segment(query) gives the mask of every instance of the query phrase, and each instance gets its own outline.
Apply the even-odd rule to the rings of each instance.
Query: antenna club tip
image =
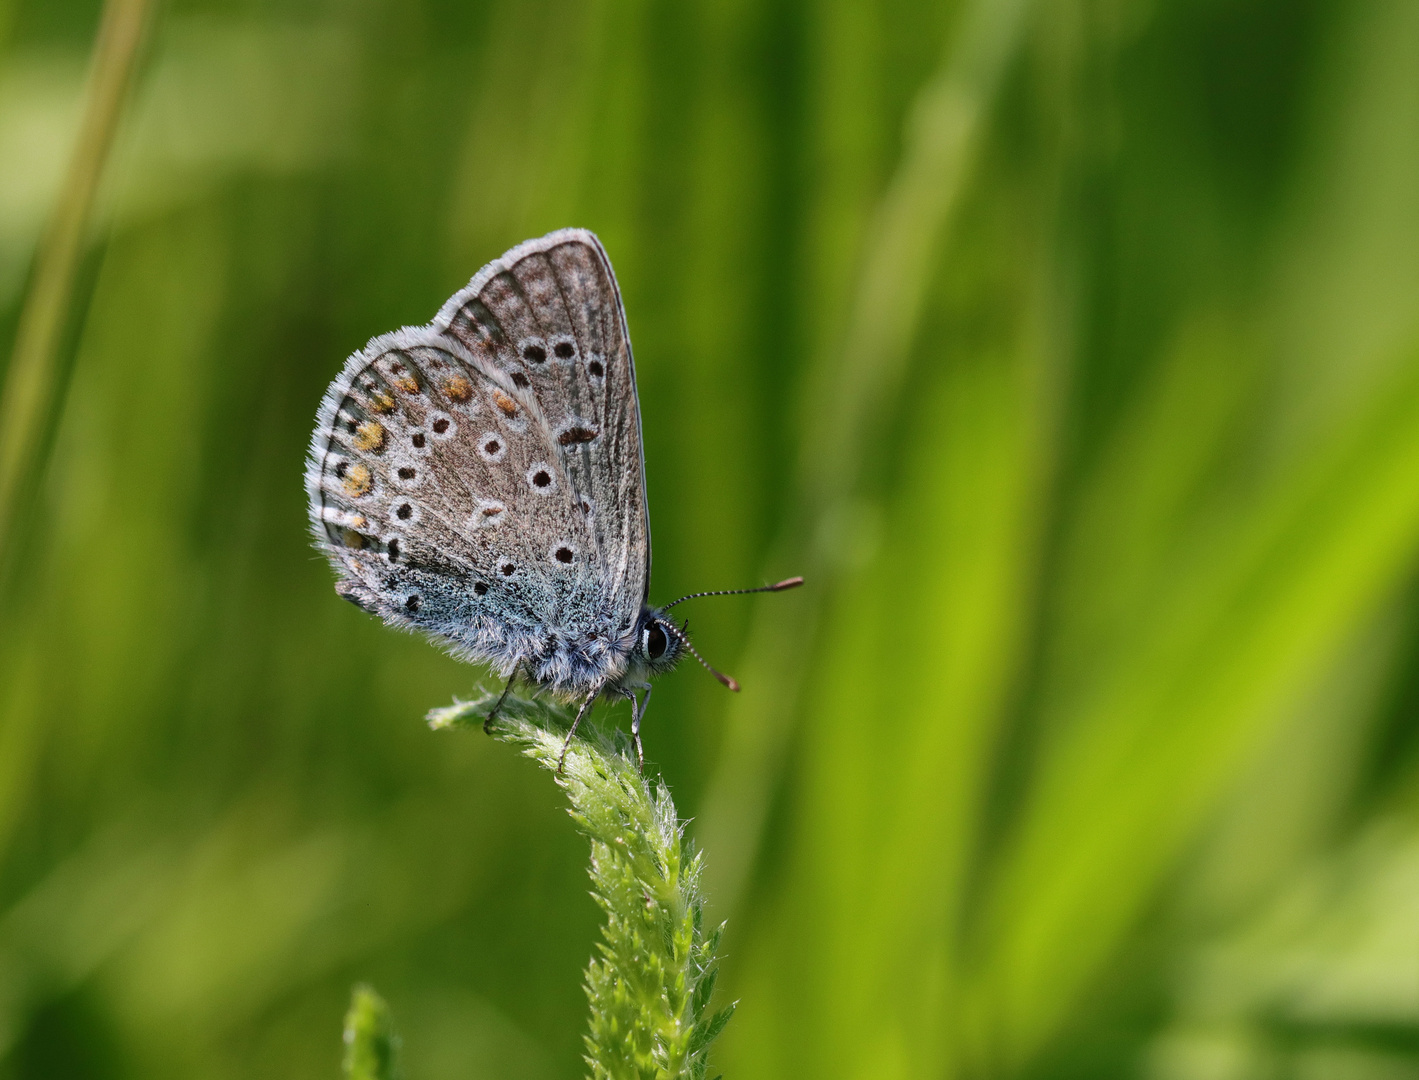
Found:
[[[723,678],[724,685],[730,690],[734,692],[740,692],[741,688],[740,684],[733,678],[725,675]]]
[[[778,582],[772,586],[770,591],[781,591],[798,587],[804,584],[804,580],[802,576],[795,576]]]

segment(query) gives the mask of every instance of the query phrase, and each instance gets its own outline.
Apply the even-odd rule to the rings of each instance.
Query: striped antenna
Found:
[[[736,680],[714,668],[697,652],[682,629],[666,619],[663,625],[667,627],[677,639],[706,669],[725,686],[732,691],[739,692],[741,688]],[[747,590],[751,591],[763,591],[761,590]]]
[[[704,597],[715,596],[743,595],[757,593],[785,591],[802,585],[804,580],[801,576],[794,576],[771,585],[745,589],[704,591],[686,595],[664,606],[661,610],[667,610],[687,600]]]
[[[687,600],[710,596],[742,595],[756,593],[784,591],[803,585],[803,579],[800,575],[766,586],[733,590],[719,590],[700,592],[684,596],[665,606],[661,611],[666,611]],[[689,653],[718,680],[731,691],[739,692],[741,686],[735,679],[717,670],[704,659],[692,645],[684,629],[677,626],[669,620],[665,620],[664,624]]]

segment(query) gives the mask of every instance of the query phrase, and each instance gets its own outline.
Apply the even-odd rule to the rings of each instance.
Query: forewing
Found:
[[[485,268],[443,307],[434,324],[485,363],[546,423],[558,461],[589,524],[612,632],[623,636],[633,624],[649,591],[650,537],[646,504],[641,431],[632,354],[619,290],[607,256],[595,236],[586,230],[563,230],[519,246]]]

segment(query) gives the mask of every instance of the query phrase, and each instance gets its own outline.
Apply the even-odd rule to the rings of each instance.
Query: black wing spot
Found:
[[[489,587],[486,583],[479,581],[474,584],[474,592],[480,596],[485,595],[488,591]]]
[[[402,520],[408,520],[412,515],[412,508],[411,504],[406,503],[400,505],[396,511],[396,516]]]
[[[422,598],[417,594],[413,594],[408,597],[404,604],[405,609],[411,613],[415,613],[420,609],[422,602]]]
[[[403,466],[397,470],[399,478],[407,481],[415,478],[417,472],[414,468],[407,466]]]
[[[558,443],[564,447],[577,443],[585,443],[593,441],[598,437],[599,431],[578,425],[567,429],[558,436]]]
[[[532,480],[533,484],[539,488],[545,488],[549,486],[551,482],[550,474],[544,470],[539,470],[533,475]]]
[[[556,549],[555,556],[558,561],[564,564],[570,564],[573,559],[573,551],[569,548],[564,546]]]
[[[503,576],[510,577],[516,572],[516,567],[513,563],[509,562],[503,564],[499,569]]]
[[[432,427],[433,431],[438,434],[443,434],[449,429],[449,420],[445,418],[441,417],[434,420]]]
[[[399,557],[400,551],[399,543],[397,539],[392,539],[388,542],[387,549],[388,558],[392,561],[397,561]]]
[[[573,345],[568,342],[559,342],[554,348],[554,352],[557,357],[561,359],[570,359],[574,354],[575,350]]]
[[[421,432],[416,432],[411,437],[411,441],[414,447],[420,449],[424,448],[426,444],[426,436]]]
[[[529,378],[523,372],[512,372],[511,378],[514,385],[520,388],[526,388],[531,385]]]
[[[522,356],[528,361],[534,363],[544,363],[547,357],[546,351],[542,346],[535,344],[529,344],[524,348]]]
[[[591,360],[588,365],[588,370],[591,375],[600,378],[604,373],[604,368],[601,362],[596,360]]]

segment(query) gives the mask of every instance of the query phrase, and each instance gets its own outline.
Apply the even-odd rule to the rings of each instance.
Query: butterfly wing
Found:
[[[443,307],[434,323],[470,350],[490,356],[500,375],[534,398],[553,435],[561,459],[588,512],[621,626],[633,623],[649,590],[650,536],[646,504],[641,429],[633,360],[621,297],[608,257],[595,236],[587,230],[568,229],[522,244],[486,267]]]
[[[313,531],[341,575],[341,593],[396,625],[422,630],[469,658],[489,660],[506,675],[520,663],[544,684],[573,689],[599,682],[624,661],[625,639],[644,599],[649,571],[649,539],[633,367],[620,299],[609,262],[592,233],[568,229],[520,246],[488,266],[446,304],[432,325],[379,337],[350,359],[323,401],[306,473]]]

